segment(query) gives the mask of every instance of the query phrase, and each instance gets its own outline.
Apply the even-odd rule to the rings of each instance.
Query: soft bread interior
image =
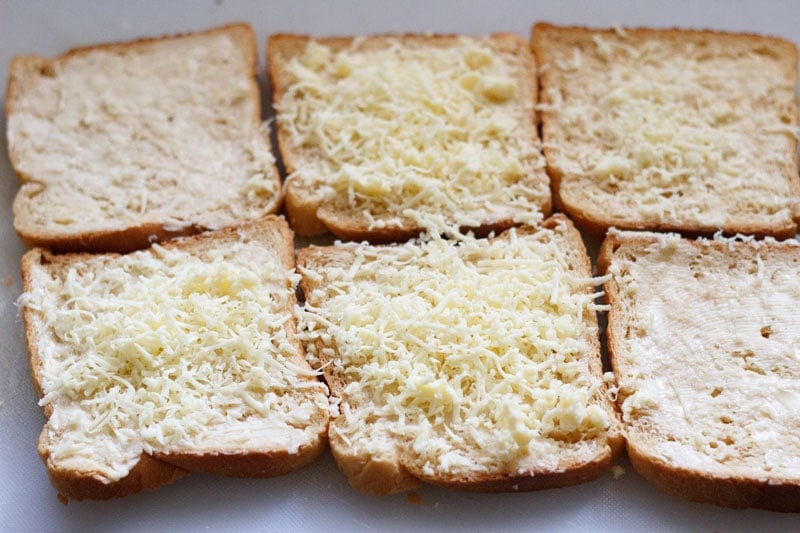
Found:
[[[19,57],[12,63],[8,102],[8,137],[11,160],[23,183],[14,205],[16,227],[27,241],[35,243],[72,239],[101,232],[118,232],[147,225],[177,234],[197,228],[215,229],[275,212],[279,207],[280,186],[266,130],[261,126],[259,92],[254,78],[255,42],[250,28],[240,25],[182,37],[151,40],[81,49],[53,61],[35,57]]]
[[[795,242],[690,242],[674,236],[624,233],[612,237],[616,242],[608,271],[613,277],[609,341],[619,388],[619,403],[629,445],[649,462],[665,464],[672,471],[687,471],[697,477],[775,484],[800,482],[800,424],[797,418],[800,396],[797,386],[800,373],[797,351],[800,328],[795,307],[800,299],[800,249]]]

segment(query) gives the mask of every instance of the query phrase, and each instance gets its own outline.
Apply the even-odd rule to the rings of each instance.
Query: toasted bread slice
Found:
[[[267,130],[261,123],[260,96],[255,78],[257,53],[253,31],[248,25],[237,24],[177,37],[150,39],[76,49],[54,60],[31,56],[16,57],[11,64],[6,104],[9,156],[22,184],[14,203],[14,225],[24,242],[60,251],[127,251],[143,248],[155,240],[228,226],[276,212],[280,208],[281,188]]]
[[[800,302],[800,248],[796,241],[690,241],[679,237],[637,232],[611,232],[601,247],[599,269],[612,275],[605,288],[611,306],[608,319],[608,349],[618,383],[618,402],[626,432],[628,453],[635,469],[665,492],[689,499],[733,507],[755,507],[784,511],[800,511],[800,427],[797,416],[800,399],[800,361],[797,356],[800,334],[796,310]]]
[[[357,490],[380,495],[415,488],[420,481],[461,489],[498,492],[550,488],[588,481],[609,468],[622,443],[613,404],[605,395],[590,264],[578,232],[565,217],[555,216],[539,227],[512,228],[492,240],[464,237],[456,241],[430,238],[394,246],[344,244],[299,250],[298,263],[307,305],[301,328],[308,352],[317,357],[341,412],[330,421],[329,442],[338,466]]]
[[[284,219],[268,217],[260,221],[176,241],[127,255],[53,254],[39,247],[28,252],[22,259],[24,320],[33,378],[48,420],[38,443],[52,482],[63,499],[107,499],[158,487],[192,470],[249,477],[278,475],[308,464],[324,449],[329,407],[326,389],[305,361],[296,330],[293,236]]]
[[[795,45],[782,39],[756,35],[683,30],[626,29],[604,30],[541,24],[532,27],[532,45],[540,70],[542,136],[548,171],[553,181],[554,202],[583,229],[602,235],[607,228],[681,232],[689,235],[712,234],[717,231],[786,237],[796,234],[800,193],[797,163],[798,110],[795,93],[798,55]]]
[[[526,41],[509,33],[480,38],[438,35],[384,35],[348,38],[316,38],[276,33],[268,41],[268,61],[277,115],[278,142],[288,175],[285,208],[289,222],[298,235],[309,236],[331,231],[339,238],[377,242],[405,240],[431,225],[454,224],[484,232],[506,228],[518,221],[539,221],[550,212],[549,182],[545,172],[534,117],[537,89],[535,65]]]

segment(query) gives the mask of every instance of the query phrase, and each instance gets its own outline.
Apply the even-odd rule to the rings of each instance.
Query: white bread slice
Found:
[[[308,464],[324,449],[328,415],[327,390],[305,361],[301,345],[296,336],[295,289],[299,276],[294,272],[293,235],[283,218],[270,217],[240,226],[186,238],[127,255],[54,254],[36,247],[22,259],[24,320],[33,378],[48,420],[39,440],[39,452],[62,499],[107,499],[158,487],[194,470],[247,477],[280,475]]]
[[[532,46],[540,69],[542,136],[548,171],[553,181],[554,202],[582,228],[602,236],[607,228],[680,232],[691,235],[723,232],[791,237],[796,233],[800,192],[797,164],[798,109],[795,94],[798,54],[794,43],[777,38],[756,35],[684,30],[626,29],[606,30],[556,26],[540,23],[532,28]]]
[[[298,235],[308,236],[331,232],[344,239],[384,242],[404,240],[441,221],[484,232],[504,229],[517,222],[537,222],[550,213],[550,191],[535,124],[536,70],[527,42],[511,34],[498,34],[480,39],[448,35],[384,35],[330,38],[275,34],[268,40],[268,63],[275,104],[280,152],[288,174],[285,209],[290,224]]]
[[[243,23],[192,34],[75,49],[53,60],[32,56],[19,56],[11,63],[6,105],[9,156],[22,184],[14,203],[14,225],[24,242],[60,251],[127,251],[143,248],[155,240],[228,226],[278,211],[281,199],[280,181],[266,128],[261,123],[260,96],[255,78],[257,53],[253,30]]]
[[[539,227],[515,227],[490,240],[468,237],[452,240],[429,238],[394,246],[372,246],[364,243],[304,248],[297,255],[307,307],[300,325],[307,351],[319,360],[340,412],[330,420],[329,441],[335,460],[354,488],[378,495],[414,489],[420,481],[462,489],[498,492],[551,488],[589,481],[608,469],[623,444],[613,403],[605,396],[591,266],[579,234],[565,217],[556,215]]]
[[[635,469],[665,492],[693,500],[733,507],[755,507],[783,511],[800,511],[800,358],[800,326],[796,317],[800,300],[800,248],[796,241],[691,241],[672,235],[613,231],[602,244],[598,270],[612,274],[605,287],[611,306],[608,317],[608,347],[618,386],[618,402],[626,432],[628,453]]]

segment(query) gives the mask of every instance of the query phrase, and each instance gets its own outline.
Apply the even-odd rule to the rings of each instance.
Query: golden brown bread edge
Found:
[[[575,485],[596,479],[613,465],[623,450],[625,445],[620,429],[619,414],[615,405],[603,397],[603,403],[608,403],[606,411],[613,417],[604,452],[583,463],[568,465],[559,471],[530,472],[526,475],[519,475],[512,472],[497,472],[481,475],[443,478],[427,475],[410,461],[404,459],[405,450],[397,450],[397,461],[360,461],[345,452],[346,444],[340,441],[335,434],[329,434],[330,449],[339,469],[348,479],[351,486],[364,493],[375,495],[384,495],[416,489],[420,482],[457,490],[493,493],[541,490]],[[555,214],[541,223],[539,227],[551,230],[563,224],[573,248],[570,261],[578,272],[591,277],[591,262],[580,234],[568,218],[560,214]],[[590,347],[587,354],[589,373],[602,382],[603,374],[599,330],[596,313],[589,311],[584,319],[591,323],[585,334]],[[315,256],[322,256],[327,259],[351,254],[334,245],[323,247],[312,246],[298,251],[297,265],[301,269],[312,262]],[[347,382],[343,377],[335,373],[332,365],[327,364],[322,367],[323,374],[333,397],[340,397]],[[301,289],[307,295],[319,285],[308,276],[301,275]],[[317,353],[322,353],[322,341],[316,341]],[[332,418],[330,424],[336,424],[338,419]],[[502,234],[494,238],[500,239],[505,238]]]
[[[626,440],[627,454],[635,470],[647,480],[665,493],[692,501],[734,508],[756,508],[784,512],[800,512],[800,486],[786,483],[772,483],[767,480],[748,479],[733,477],[724,478],[705,475],[697,471],[671,464],[649,454],[645,448],[640,448],[633,440]],[[610,363],[615,374],[623,363],[622,340],[625,336],[623,321],[614,310],[621,298],[621,291],[614,279],[610,279],[604,283],[605,301],[612,308],[607,314],[607,346]],[[597,262],[598,276],[607,273],[616,252],[622,244],[622,239],[618,233],[610,232],[601,244]],[[635,242],[637,246],[646,246],[656,241],[644,235],[625,238],[627,242]],[[711,246],[722,247],[727,245],[711,242]],[[692,242],[699,249],[699,244]]]
[[[798,221],[779,227],[764,228],[763,224],[739,225],[724,225],[720,227],[702,227],[698,225],[683,225],[659,223],[653,225],[627,218],[609,217],[602,214],[589,212],[564,202],[559,192],[564,175],[552,162],[555,151],[547,146],[544,137],[549,122],[548,113],[539,113],[540,133],[543,138],[543,153],[547,162],[547,172],[550,178],[553,202],[555,210],[568,214],[578,227],[596,239],[603,239],[609,229],[613,227],[619,230],[669,232],[676,232],[688,238],[712,236],[719,231],[730,237],[738,233],[752,235],[758,238],[770,236],[780,239],[793,238],[798,232]],[[544,22],[536,22],[530,29],[530,46],[539,67],[538,82],[540,91],[552,76],[551,70],[545,67],[553,61],[544,40],[547,34],[574,34],[579,40],[594,35],[615,35],[619,30],[612,28],[592,28],[584,26],[562,26]],[[744,39],[754,42],[769,42],[783,47],[786,54],[794,58],[794,65],[798,60],[798,50],[794,43],[780,38],[751,33],[736,33],[708,30],[698,30],[674,28],[661,29],[642,27],[626,28],[625,33],[634,37],[667,36],[678,41],[689,35],[695,38],[715,38]],[[796,194],[800,197],[800,175],[795,173],[793,181]],[[793,123],[797,125],[800,120],[800,112],[796,107]],[[793,150],[794,168],[798,168],[798,153]],[[795,68],[794,76],[796,84],[797,72]]]
[[[77,472],[56,467],[50,463],[44,432],[39,437],[38,453],[46,465],[49,479],[58,492],[59,500],[66,504],[68,500],[105,500],[123,497],[169,484],[192,472],[202,472],[235,477],[271,477],[285,474],[311,464],[324,450],[327,442],[326,431],[316,440],[301,448],[294,454],[281,450],[265,452],[173,453],[141,454],[140,459],[127,476],[115,482],[107,483],[86,472]],[[202,246],[207,241],[236,241],[240,232],[267,232],[282,265],[288,269],[294,268],[294,235],[282,217],[270,215],[258,221],[249,222],[235,228],[228,228],[172,241],[163,245],[166,249]],[[71,258],[88,259],[98,256],[86,253],[80,254],[56,255],[45,249],[35,248],[24,254],[21,263],[23,290],[28,293],[33,287],[33,271],[40,264],[55,264],[57,268],[68,268]],[[43,396],[40,373],[41,359],[37,341],[40,335],[39,322],[34,316],[34,312],[25,306],[22,312],[33,385],[39,399]],[[290,322],[291,338],[300,354],[294,362],[306,367],[302,345],[296,335],[296,319]],[[48,419],[52,413],[52,406],[46,405],[43,410]],[[112,261],[120,254],[104,254]]]
[[[297,235],[308,237],[319,236],[330,232],[342,240],[367,241],[373,244],[382,244],[405,241],[423,233],[424,229],[412,221],[406,219],[401,226],[388,228],[369,228],[370,222],[358,212],[343,212],[335,206],[329,206],[320,198],[297,186],[289,179],[285,183],[284,213]],[[335,53],[349,47],[356,37],[313,37],[309,35],[280,33],[269,36],[267,43],[267,57],[268,75],[275,107],[279,107],[290,81],[284,67],[292,58],[302,54],[308,42],[315,41],[328,47]],[[533,77],[531,102],[536,103],[538,96],[538,85],[535,81],[536,66],[527,42],[512,33],[496,33],[487,37],[503,51],[520,54],[529,60],[530,72]],[[403,34],[383,34],[367,36],[365,44],[379,49],[387,40],[396,39],[422,44],[445,47],[457,41],[461,37],[453,34],[424,35],[407,33]],[[279,152],[288,177],[300,168],[302,155],[291,149],[287,131],[278,118],[276,124]],[[488,222],[478,227],[461,228],[481,236],[507,229],[515,224],[511,217]],[[545,218],[553,212],[550,198],[542,208],[542,213]],[[536,109],[532,105],[529,119],[536,124]]]
[[[252,28],[247,23],[232,23],[202,31],[143,38],[124,42],[100,44],[74,48],[51,60],[37,56],[18,56],[13,58],[10,66],[5,103],[6,118],[14,112],[14,104],[20,91],[24,91],[24,77],[49,74],[55,64],[62,63],[74,57],[98,51],[104,51],[120,53],[136,49],[139,45],[156,43],[166,40],[207,35],[224,34],[234,39],[245,54],[248,66],[249,96],[254,105],[253,122],[261,122],[261,100],[257,77],[257,42]],[[29,247],[43,247],[58,253],[79,252],[102,253],[108,252],[123,253],[146,248],[154,242],[161,242],[172,238],[197,234],[210,229],[196,224],[190,224],[180,229],[170,229],[160,222],[141,223],[114,230],[88,231],[76,236],[68,236],[56,234],[29,234],[15,225],[19,238]],[[9,142],[9,159],[21,184],[37,184],[36,177],[20,171],[16,154]],[[280,180],[277,169],[273,167],[273,179],[276,191],[281,191]],[[279,192],[275,213],[280,209],[284,197]],[[15,202],[13,208],[15,221],[21,215]]]

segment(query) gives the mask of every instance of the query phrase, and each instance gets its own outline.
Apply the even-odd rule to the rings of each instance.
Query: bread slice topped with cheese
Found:
[[[534,118],[537,93],[536,69],[526,40],[510,34],[475,37],[444,35],[383,35],[331,38],[275,34],[268,41],[268,63],[273,92],[280,152],[288,174],[285,209],[290,224],[299,236],[312,236],[330,231],[340,238],[375,242],[402,241],[442,222],[482,232],[504,229],[518,222],[537,222],[550,213],[550,191]]]
[[[295,289],[300,277],[294,272],[293,235],[283,218],[270,217],[240,226],[182,239],[126,255],[104,254],[53,254],[37,247],[22,257],[24,323],[33,376],[47,419],[39,441],[39,452],[61,499],[108,499],[158,487],[194,470],[249,478],[279,475],[309,464],[325,447],[329,407],[326,387],[306,362],[296,332]]]
[[[532,28],[532,46],[540,71],[542,136],[548,171],[553,181],[554,202],[582,228],[601,235],[610,226],[628,230],[676,231],[693,236],[718,232],[766,235],[785,238],[796,234],[800,196],[797,155],[798,111],[795,92],[798,55],[795,44],[781,39],[757,35],[670,29],[596,29],[557,26],[541,23]]]
[[[297,258],[307,305],[300,324],[307,351],[323,370],[339,412],[331,421],[328,438],[335,460],[353,487],[363,492],[380,495],[414,489],[420,481],[462,489],[497,492],[541,489],[575,484],[595,478],[609,468],[621,446],[621,436],[612,402],[607,397],[602,372],[595,301],[595,284],[580,235],[566,218],[557,214],[539,227],[515,227],[492,239],[424,237],[401,245],[383,246],[350,243],[301,249]]]
[[[257,50],[253,30],[245,24],[235,24],[197,33],[75,49],[53,60],[32,56],[18,56],[11,64],[6,104],[8,147],[11,162],[22,183],[14,203],[14,226],[25,243],[61,251],[127,251],[143,248],[156,240],[229,226],[277,212],[281,201],[281,186],[266,127],[261,121],[260,97],[256,79]]]
[[[734,507],[755,507],[783,511],[800,511],[800,363],[800,323],[796,317],[800,299],[800,247],[796,241],[712,240],[691,241],[676,236],[641,232],[611,232],[601,247],[598,269],[611,275],[604,287],[611,307],[608,316],[608,347],[618,386],[617,400],[625,427],[628,454],[635,469],[665,492],[689,499]]]

